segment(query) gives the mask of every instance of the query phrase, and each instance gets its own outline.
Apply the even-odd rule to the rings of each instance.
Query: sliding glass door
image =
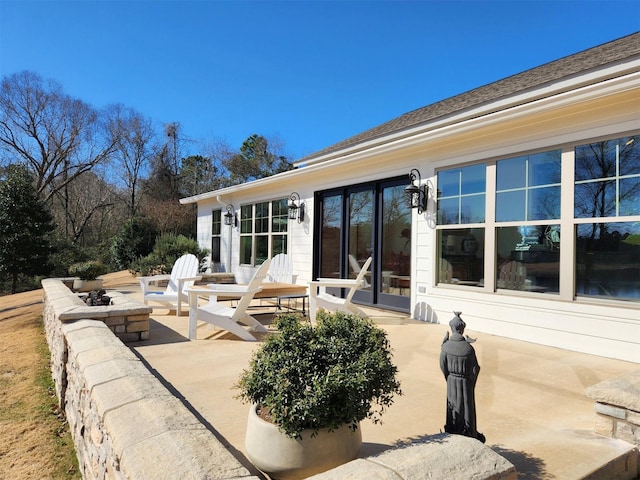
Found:
[[[318,193],[316,198],[318,226],[316,240],[314,271],[315,277],[344,278],[355,278],[369,256],[374,258],[369,272],[365,277],[365,285],[354,297],[355,302],[403,310],[409,310],[411,275],[411,212],[404,201],[403,193],[407,178],[401,178],[350,186]]]

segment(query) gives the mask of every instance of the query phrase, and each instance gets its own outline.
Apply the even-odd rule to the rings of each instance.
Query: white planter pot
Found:
[[[277,426],[261,419],[256,413],[256,406],[252,404],[249,413],[245,443],[248,459],[259,469],[274,479],[283,480],[303,479],[315,474],[323,472],[348,462],[356,458],[362,443],[361,429],[358,427],[355,432],[346,425],[332,432],[320,431],[315,437],[311,437],[311,431],[304,430],[301,434],[302,439],[291,439],[278,430]]]
[[[88,292],[102,289],[103,283],[103,279],[84,280],[80,279],[75,279],[73,285],[73,290],[77,292]]]

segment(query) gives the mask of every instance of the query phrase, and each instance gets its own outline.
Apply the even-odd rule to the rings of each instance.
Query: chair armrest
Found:
[[[203,277],[199,276],[195,276],[193,277],[188,277],[178,278],[177,281],[177,287],[178,292],[182,292],[184,290],[184,286],[185,282],[193,281],[194,282],[199,280]]]
[[[143,295],[149,291],[149,284],[154,281],[165,280],[169,280],[171,275],[165,274],[159,275],[139,277],[140,284],[142,291]]]
[[[249,291],[247,286],[242,286],[242,289],[216,288],[200,288],[194,287],[186,289],[185,288],[185,292],[192,294],[210,296],[230,296],[238,298]],[[259,287],[259,291],[260,289],[263,287]]]

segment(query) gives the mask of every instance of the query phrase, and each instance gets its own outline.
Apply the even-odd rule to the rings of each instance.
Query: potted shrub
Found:
[[[391,349],[385,331],[374,325],[370,320],[342,312],[330,313],[319,311],[315,328],[300,314],[288,314],[277,317],[275,323],[279,333],[268,337],[264,343],[253,355],[248,368],[243,371],[236,385],[240,392],[238,397],[251,404],[247,429],[246,444],[248,457],[257,468],[277,479],[290,479],[303,478],[329,469],[356,458],[362,441],[358,422],[367,418],[378,424],[381,414],[393,403],[393,396],[401,393],[396,367],[391,360]]]
[[[108,272],[107,267],[102,263],[98,261],[87,261],[73,264],[70,266],[69,271],[70,275],[77,277],[74,281],[73,290],[79,292],[87,292],[95,290],[100,290],[102,287],[103,280],[98,278],[97,277]]]

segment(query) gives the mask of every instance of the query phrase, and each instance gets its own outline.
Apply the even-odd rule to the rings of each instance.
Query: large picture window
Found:
[[[254,204],[241,206],[240,213],[240,264],[256,266],[262,264],[267,258],[272,257],[279,253],[287,253],[287,199],[261,202]]]
[[[606,298],[614,300],[640,301],[640,157],[639,134],[528,154],[437,172],[437,283],[482,286],[486,289],[523,292],[527,294],[555,294],[568,301],[577,298]],[[496,273],[492,282],[486,280],[482,267],[485,254],[490,256]],[[573,172],[574,180],[562,184],[562,171]],[[496,203],[494,212],[485,212],[487,204]],[[487,240],[484,230],[496,233]],[[566,265],[571,271],[561,272],[561,265]],[[486,202],[486,197],[493,198],[496,202]]]

